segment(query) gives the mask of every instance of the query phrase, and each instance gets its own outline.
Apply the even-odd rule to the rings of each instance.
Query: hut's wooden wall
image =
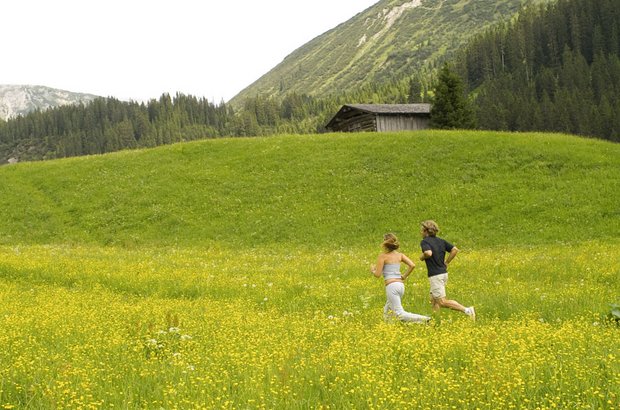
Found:
[[[376,122],[376,130],[380,132],[387,131],[416,130],[426,129],[430,120],[428,117],[417,116],[391,115],[387,116],[381,115],[377,115]]]

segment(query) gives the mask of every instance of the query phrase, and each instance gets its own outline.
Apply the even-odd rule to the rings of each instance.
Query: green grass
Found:
[[[393,134],[342,134],[213,140],[107,155],[0,167],[0,314],[5,328],[0,334],[0,407],[5,408],[472,408],[618,408],[620,389],[618,326],[604,321],[611,304],[620,301],[620,145],[562,135],[429,131]],[[443,235],[462,250],[451,266],[448,295],[478,310],[475,325],[456,312],[442,311],[436,327],[383,323],[381,312],[385,297],[382,282],[368,274],[384,231],[398,232],[405,252],[414,258],[419,252],[418,222],[431,217],[439,222]],[[425,267],[420,263],[407,283],[404,307],[411,312],[430,314]]]
[[[78,243],[137,246],[203,246],[214,243],[248,247],[260,244],[318,247],[358,247],[373,243],[377,235],[385,231],[397,231],[405,242],[417,242],[419,221],[429,218],[436,219],[450,238],[468,247],[495,246],[504,244],[535,245],[620,237],[620,211],[617,200],[620,189],[620,145],[559,135],[427,131],[418,133],[329,135],[216,140],[176,145],[159,149],[41,163],[26,163],[0,169],[1,244]]]

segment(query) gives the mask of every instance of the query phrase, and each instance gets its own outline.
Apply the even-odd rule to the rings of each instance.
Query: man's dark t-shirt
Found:
[[[445,253],[451,251],[454,246],[442,238],[429,236],[423,239],[420,244],[423,252],[428,250],[432,250],[432,256],[425,260],[427,267],[429,277],[441,274],[447,273],[447,268],[445,264]]]

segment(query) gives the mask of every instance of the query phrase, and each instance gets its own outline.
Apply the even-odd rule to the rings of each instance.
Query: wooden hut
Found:
[[[387,131],[419,130],[428,128],[430,117],[431,104],[423,103],[415,104],[352,104],[344,105],[326,126],[327,130],[338,132]]]

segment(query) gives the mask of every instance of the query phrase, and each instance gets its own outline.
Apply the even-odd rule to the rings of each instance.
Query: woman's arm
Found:
[[[415,267],[415,263],[409,258],[405,255],[401,253],[401,261],[407,265],[408,267],[407,271],[402,275],[402,278],[405,279],[409,276]]]
[[[382,276],[384,263],[383,255],[379,255],[376,265],[371,268],[371,272],[372,272],[374,276],[378,278]]]

